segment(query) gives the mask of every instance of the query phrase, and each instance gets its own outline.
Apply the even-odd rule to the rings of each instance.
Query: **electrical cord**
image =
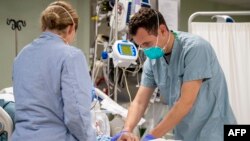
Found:
[[[129,88],[127,80],[126,73],[127,72],[134,74],[139,72],[143,65],[142,61],[139,55],[138,57],[139,61],[139,65],[138,65],[137,69],[136,69],[133,71],[127,70],[127,68],[123,68],[119,67],[121,68],[123,72],[122,71],[123,75],[122,76],[124,77],[126,88],[129,98],[131,104],[132,100],[131,93]]]

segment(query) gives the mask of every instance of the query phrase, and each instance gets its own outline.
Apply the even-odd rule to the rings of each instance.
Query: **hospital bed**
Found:
[[[0,140],[3,141],[10,141],[10,139],[13,129],[13,123],[11,118],[7,112],[1,107],[0,108]]]
[[[13,89],[11,86],[10,88],[6,88],[0,91],[0,141],[11,141],[11,136],[14,129],[14,122],[13,124],[14,116],[14,100]]]

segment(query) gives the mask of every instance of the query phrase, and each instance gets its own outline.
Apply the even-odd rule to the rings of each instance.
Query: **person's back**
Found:
[[[90,107],[92,83],[87,68],[87,64],[84,56],[80,50],[70,46],[65,43],[67,41],[71,41],[69,36],[61,37],[59,35],[52,32],[43,32],[42,35],[24,48],[15,59],[13,69],[13,83],[16,106],[16,112],[15,123],[16,127],[12,137],[13,141],[23,140],[28,141],[76,141],[80,140],[84,141],[88,140],[89,141],[95,140],[95,133],[91,125]],[[65,7],[58,6],[57,8],[62,10],[67,14]],[[56,2],[52,7],[57,7]],[[72,20],[73,23],[72,30],[75,23]]]

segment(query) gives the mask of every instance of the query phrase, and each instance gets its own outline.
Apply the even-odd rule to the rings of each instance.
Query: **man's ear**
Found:
[[[159,27],[161,34],[165,34],[167,31],[167,29],[165,25],[161,24]]]

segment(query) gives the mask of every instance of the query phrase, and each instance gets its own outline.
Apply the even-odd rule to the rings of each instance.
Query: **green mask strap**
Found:
[[[178,37],[179,33],[175,31],[172,31],[173,34],[176,39],[178,39]]]

